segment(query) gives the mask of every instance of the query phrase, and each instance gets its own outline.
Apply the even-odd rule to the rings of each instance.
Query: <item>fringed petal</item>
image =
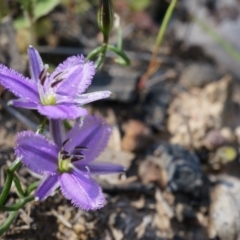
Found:
[[[106,174],[121,173],[125,171],[124,167],[122,165],[118,164],[109,163],[103,162],[95,162],[89,163],[85,161],[81,161],[81,160],[73,163],[76,168],[85,173],[87,173],[99,175]]]
[[[64,173],[59,177],[60,183],[60,188],[63,194],[67,199],[71,200],[72,204],[76,206],[85,210],[95,210],[100,208],[104,206],[105,202],[105,198],[102,192],[101,188],[93,179],[76,172],[73,171],[72,173]]]
[[[102,151],[104,150],[107,145],[111,133],[111,129],[109,125],[105,122],[103,118],[99,117],[93,116],[88,115],[88,116],[82,118],[81,122],[80,123],[76,123],[74,127],[67,133],[66,139],[70,139],[70,141],[66,144],[65,149],[69,152],[70,152],[77,146],[81,146],[86,148],[89,150],[84,150],[85,161],[89,162],[94,160],[95,158],[99,156]]]
[[[76,95],[84,92],[88,87],[91,83],[93,76],[95,73],[95,68],[93,62],[86,62],[85,64],[85,60],[83,56],[74,56],[70,57],[65,61],[59,65],[56,69],[51,75],[51,81],[54,81],[55,76],[59,75],[59,74],[63,73],[61,77],[65,79],[62,82],[57,85],[56,89],[56,93],[60,92],[61,94],[65,94],[69,96],[76,96]]]
[[[106,98],[108,98],[111,94],[111,92],[109,91],[100,91],[91,93],[83,94],[80,95],[75,98],[75,102],[79,104],[80,105],[82,105],[92,102]]]
[[[61,103],[63,104],[51,105],[45,105],[47,106],[40,105],[38,106],[38,110],[41,114],[46,116],[51,119],[75,119],[78,117],[87,115],[87,110],[85,109],[72,104],[67,104]]]
[[[22,75],[14,70],[10,69],[5,66],[0,64],[0,84],[1,84],[7,89],[15,95],[21,98],[23,98],[29,100],[30,102],[39,103],[39,96],[36,83],[30,79],[26,78]]]
[[[33,171],[37,173],[43,174],[44,173],[55,174],[57,169],[58,159],[58,149],[56,145],[48,140],[42,135],[34,133],[30,131],[25,131],[19,133],[17,137],[17,141],[15,149],[15,153],[17,157],[21,158],[21,161],[29,168]]]

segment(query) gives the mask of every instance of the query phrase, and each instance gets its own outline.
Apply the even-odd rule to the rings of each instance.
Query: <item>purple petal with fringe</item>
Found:
[[[64,136],[63,126],[61,120],[50,120],[50,132],[55,143],[51,142],[41,135],[27,131],[20,133],[17,138],[17,142],[15,150],[17,157],[21,158],[21,161],[33,171],[45,175],[36,191],[35,195],[37,199],[42,200],[49,196],[59,186],[64,196],[72,202],[76,206],[86,210],[94,210],[103,207],[105,203],[105,199],[100,186],[91,178],[91,174],[102,174],[119,173],[125,171],[121,165],[108,163],[90,162],[103,151],[107,144],[110,133],[110,128],[101,117],[97,117],[87,116],[78,123]]]
[[[57,170],[57,166],[58,150],[57,146],[48,140],[42,135],[34,133],[30,131],[26,131],[19,133],[17,137],[17,141],[15,149],[15,153],[17,157],[21,158],[21,161],[29,168],[33,171],[37,173],[46,173],[55,174]]]
[[[77,173],[73,170],[72,174],[66,173],[61,174],[60,178],[59,176],[60,182],[60,187],[61,191],[66,198],[70,200],[71,200],[72,204],[76,206],[85,210],[93,210],[98,209],[104,206],[105,202],[105,198],[103,194],[100,186],[91,178],[82,174]]]
[[[73,163],[76,168],[83,172],[88,173],[99,175],[106,174],[121,173],[125,171],[124,167],[123,166],[119,164],[115,164],[102,162],[93,162],[89,163],[85,161],[77,161]]]
[[[62,72],[65,73],[64,76],[65,80],[61,82],[58,86],[56,90],[56,93],[60,92],[66,94],[64,95],[68,95],[75,96],[84,92],[88,87],[91,83],[93,76],[95,73],[95,68],[93,62],[89,62],[85,63],[84,57],[77,55],[79,56],[74,56],[70,57],[58,66],[54,72],[52,74],[53,77]]]
[[[10,91],[15,95],[21,98],[23,98],[35,103],[39,103],[39,96],[36,84],[32,81],[19,73],[0,64],[0,84],[4,87]]]
[[[95,73],[95,68],[93,62],[85,62],[84,57],[79,55],[70,57],[60,64],[52,74],[48,74],[48,66],[43,64],[42,60],[37,50],[31,46],[28,49],[29,62],[31,77],[31,79],[25,77],[19,73],[0,64],[0,82],[3,86],[21,99],[22,100],[13,100],[12,104],[17,107],[32,109],[37,109],[39,113],[46,116],[51,119],[75,119],[81,116],[85,116],[88,111],[81,107],[84,104],[109,97],[110,93],[109,91],[98,92],[89,94],[82,94],[91,83],[93,76]]]
[[[60,104],[56,105],[42,106],[43,105],[38,106],[38,111],[43,115],[45,115],[49,117],[47,118],[54,119],[75,119],[78,117],[87,115],[88,113],[86,109],[74,105],[66,104]]]
[[[82,94],[77,97],[76,98],[76,102],[81,105],[82,105],[98,100],[102,99],[107,98],[111,95],[111,92],[109,91],[100,91],[98,92],[88,93],[86,94]]]
[[[66,138],[71,140],[66,145],[65,149],[70,152],[74,149],[75,146],[83,146],[90,150],[84,152],[85,157],[85,161],[89,162],[94,160],[94,159],[100,155],[107,145],[111,133],[111,129],[110,127],[102,118],[88,115],[81,122],[76,124],[68,133]]]

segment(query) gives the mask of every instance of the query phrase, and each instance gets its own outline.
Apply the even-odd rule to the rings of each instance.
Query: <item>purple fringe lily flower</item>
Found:
[[[101,99],[109,97],[110,93],[109,91],[102,91],[85,94],[82,94],[91,83],[93,76],[95,73],[95,68],[92,62],[85,62],[85,61],[83,56],[73,56],[68,58],[56,68],[52,74],[48,74],[48,66],[44,65],[37,50],[31,46],[28,49],[29,63],[30,67],[31,79],[25,77],[19,73],[0,64],[0,83],[7,89],[20,98],[21,99],[13,100],[9,103],[17,107],[38,110],[40,114],[44,115],[51,119],[74,119],[78,117],[87,115],[87,110],[81,107],[82,105]]]
[[[77,207],[87,210],[91,210],[98,209],[104,206],[105,198],[99,185],[91,178],[91,174],[99,174],[120,173],[125,170],[121,165],[99,162],[93,162],[96,157],[103,151],[107,144],[111,131],[109,125],[105,123],[103,119],[99,117],[87,116],[78,123],[65,135],[60,120],[50,120],[50,131],[54,142],[48,140],[42,135],[34,133],[30,131],[25,131],[18,134],[15,152],[16,156],[21,158],[21,161],[34,172],[44,175],[44,176],[35,193],[37,200],[43,200],[56,190],[60,186],[61,191],[66,198],[70,200]]]

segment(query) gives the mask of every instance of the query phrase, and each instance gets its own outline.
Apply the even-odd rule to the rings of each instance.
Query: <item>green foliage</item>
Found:
[[[0,0],[0,22],[1,20],[1,19],[7,15],[9,11],[8,7],[7,2],[6,0]]]
[[[36,20],[46,15],[56,7],[60,2],[60,0],[50,0],[52,1],[46,0],[19,0],[19,1],[22,5],[28,17],[21,16],[14,21],[14,27],[18,30],[27,27],[29,27],[31,23],[36,22]]]
[[[87,11],[91,8],[91,4],[89,0],[83,0],[79,1],[76,1],[74,6],[73,11],[78,14],[81,14]],[[61,0],[61,4],[67,8],[70,8],[71,7],[69,1],[70,0]]]
[[[35,12],[35,18],[37,19],[45,15],[46,15],[56,7],[60,2],[60,0],[54,0],[48,1],[50,0],[38,0],[36,5]]]
[[[127,1],[129,2],[129,7],[134,11],[141,11],[148,7],[150,3],[150,0],[131,0]]]
[[[18,1],[22,6],[23,8],[27,13],[30,18],[33,18],[34,16],[34,11],[36,3],[36,0],[18,0]]]

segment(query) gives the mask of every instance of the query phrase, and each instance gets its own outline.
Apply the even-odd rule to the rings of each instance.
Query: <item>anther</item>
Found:
[[[45,66],[41,72],[40,71],[39,78],[41,85],[45,85],[44,84],[47,78],[47,74],[48,66]]]
[[[70,158],[70,155],[63,155],[62,157],[62,161],[63,160]]]
[[[76,150],[88,150],[88,148],[81,146],[77,146],[73,149]]]
[[[60,154],[65,155],[69,155],[69,153],[67,151],[63,150],[62,151],[61,149]]]
[[[84,155],[80,153],[81,154],[74,154],[73,156],[75,157],[84,159],[86,157]]]
[[[56,86],[64,80],[64,78],[60,79],[52,83],[51,86],[52,88]]]
[[[63,74],[65,72],[60,72],[54,76],[54,80],[55,78],[57,80],[59,76]]]
[[[67,139],[62,143],[62,147],[64,147],[70,140],[71,139]]]

